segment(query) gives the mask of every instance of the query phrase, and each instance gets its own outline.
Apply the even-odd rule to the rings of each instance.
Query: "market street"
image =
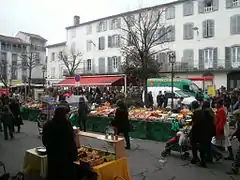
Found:
[[[146,179],[153,180],[210,180],[214,179],[223,180],[237,180],[238,176],[229,176],[224,173],[230,168],[230,162],[223,162],[218,164],[210,165],[208,169],[199,168],[190,164],[189,161],[182,161],[177,152],[174,158],[172,154],[172,156],[167,158],[165,163],[159,162],[160,152],[163,147],[164,147],[164,143],[160,143],[151,141],[138,140],[134,139],[132,142],[132,150],[127,152],[128,158],[129,168],[132,180],[139,180],[143,179],[140,172],[149,171],[145,173],[147,177]],[[22,129],[22,133],[16,134],[14,140],[4,141],[3,134],[0,134],[0,160],[4,162],[8,171],[12,174],[14,174],[19,171],[21,171],[23,164],[24,154],[25,150],[36,147],[41,145],[41,140],[38,138],[37,127],[34,123],[25,121]],[[92,147],[100,148],[104,145],[101,142],[88,139],[84,139],[83,142],[86,145],[91,144]]]

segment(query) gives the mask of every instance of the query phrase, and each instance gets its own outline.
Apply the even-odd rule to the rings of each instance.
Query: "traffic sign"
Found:
[[[81,78],[80,75],[75,75],[75,81],[78,82],[79,82]]]

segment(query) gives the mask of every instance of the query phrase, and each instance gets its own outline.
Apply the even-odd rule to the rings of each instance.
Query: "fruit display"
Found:
[[[29,109],[35,109],[42,110],[44,106],[42,103],[36,103],[35,101],[31,101],[29,102],[28,102],[22,105],[24,108]]]
[[[98,116],[107,117],[111,115],[114,115],[115,113],[116,108],[109,107],[111,106],[109,105],[103,105],[105,106],[98,107],[94,110],[89,113],[90,116]]]
[[[116,159],[115,155],[112,153],[107,152],[100,150],[94,149],[89,147],[81,146],[78,150],[78,154],[77,161],[82,165],[90,167],[96,166],[105,163],[103,162],[108,162],[112,161]]]
[[[167,117],[168,117],[170,112],[163,110],[154,110],[143,108],[133,108],[133,109],[129,111],[129,118],[132,119],[141,119],[152,120],[163,119]]]

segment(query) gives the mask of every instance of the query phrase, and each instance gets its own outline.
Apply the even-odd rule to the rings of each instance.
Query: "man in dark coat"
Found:
[[[80,97],[79,100],[78,116],[78,121],[80,129],[84,131],[85,133],[86,131],[86,123],[88,111],[89,111],[88,106],[85,101],[83,97]]]
[[[75,180],[75,168],[73,163],[77,158],[77,149],[75,141],[75,137],[73,129],[70,122],[66,118],[68,110],[65,106],[59,106],[55,111],[53,119],[49,121],[44,125],[43,130],[42,140],[43,144],[46,148],[48,157],[48,169],[47,180],[55,180],[59,179],[64,180]]]
[[[1,112],[1,114],[0,118],[3,123],[4,136],[5,140],[8,140],[9,135],[10,136],[12,140],[13,136],[13,120],[14,118],[7,105],[6,104],[3,108],[3,112]]]
[[[17,126],[17,130],[18,128],[17,132],[19,133],[21,128],[22,120],[20,116],[20,106],[16,99],[12,99],[10,104],[9,106],[12,113],[14,117],[14,126]],[[15,130],[13,126],[13,130],[15,133]]]

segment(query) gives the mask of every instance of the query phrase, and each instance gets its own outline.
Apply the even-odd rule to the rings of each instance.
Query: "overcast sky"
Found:
[[[0,0],[0,34],[4,35],[13,36],[19,31],[23,31],[38,34],[49,40],[48,41],[48,44],[59,43],[57,42],[65,41],[66,32],[65,34],[65,27],[72,25],[73,21],[73,16],[78,14],[81,18],[80,22],[84,22],[111,15],[136,9],[140,7],[146,7],[169,2],[174,0]]]

